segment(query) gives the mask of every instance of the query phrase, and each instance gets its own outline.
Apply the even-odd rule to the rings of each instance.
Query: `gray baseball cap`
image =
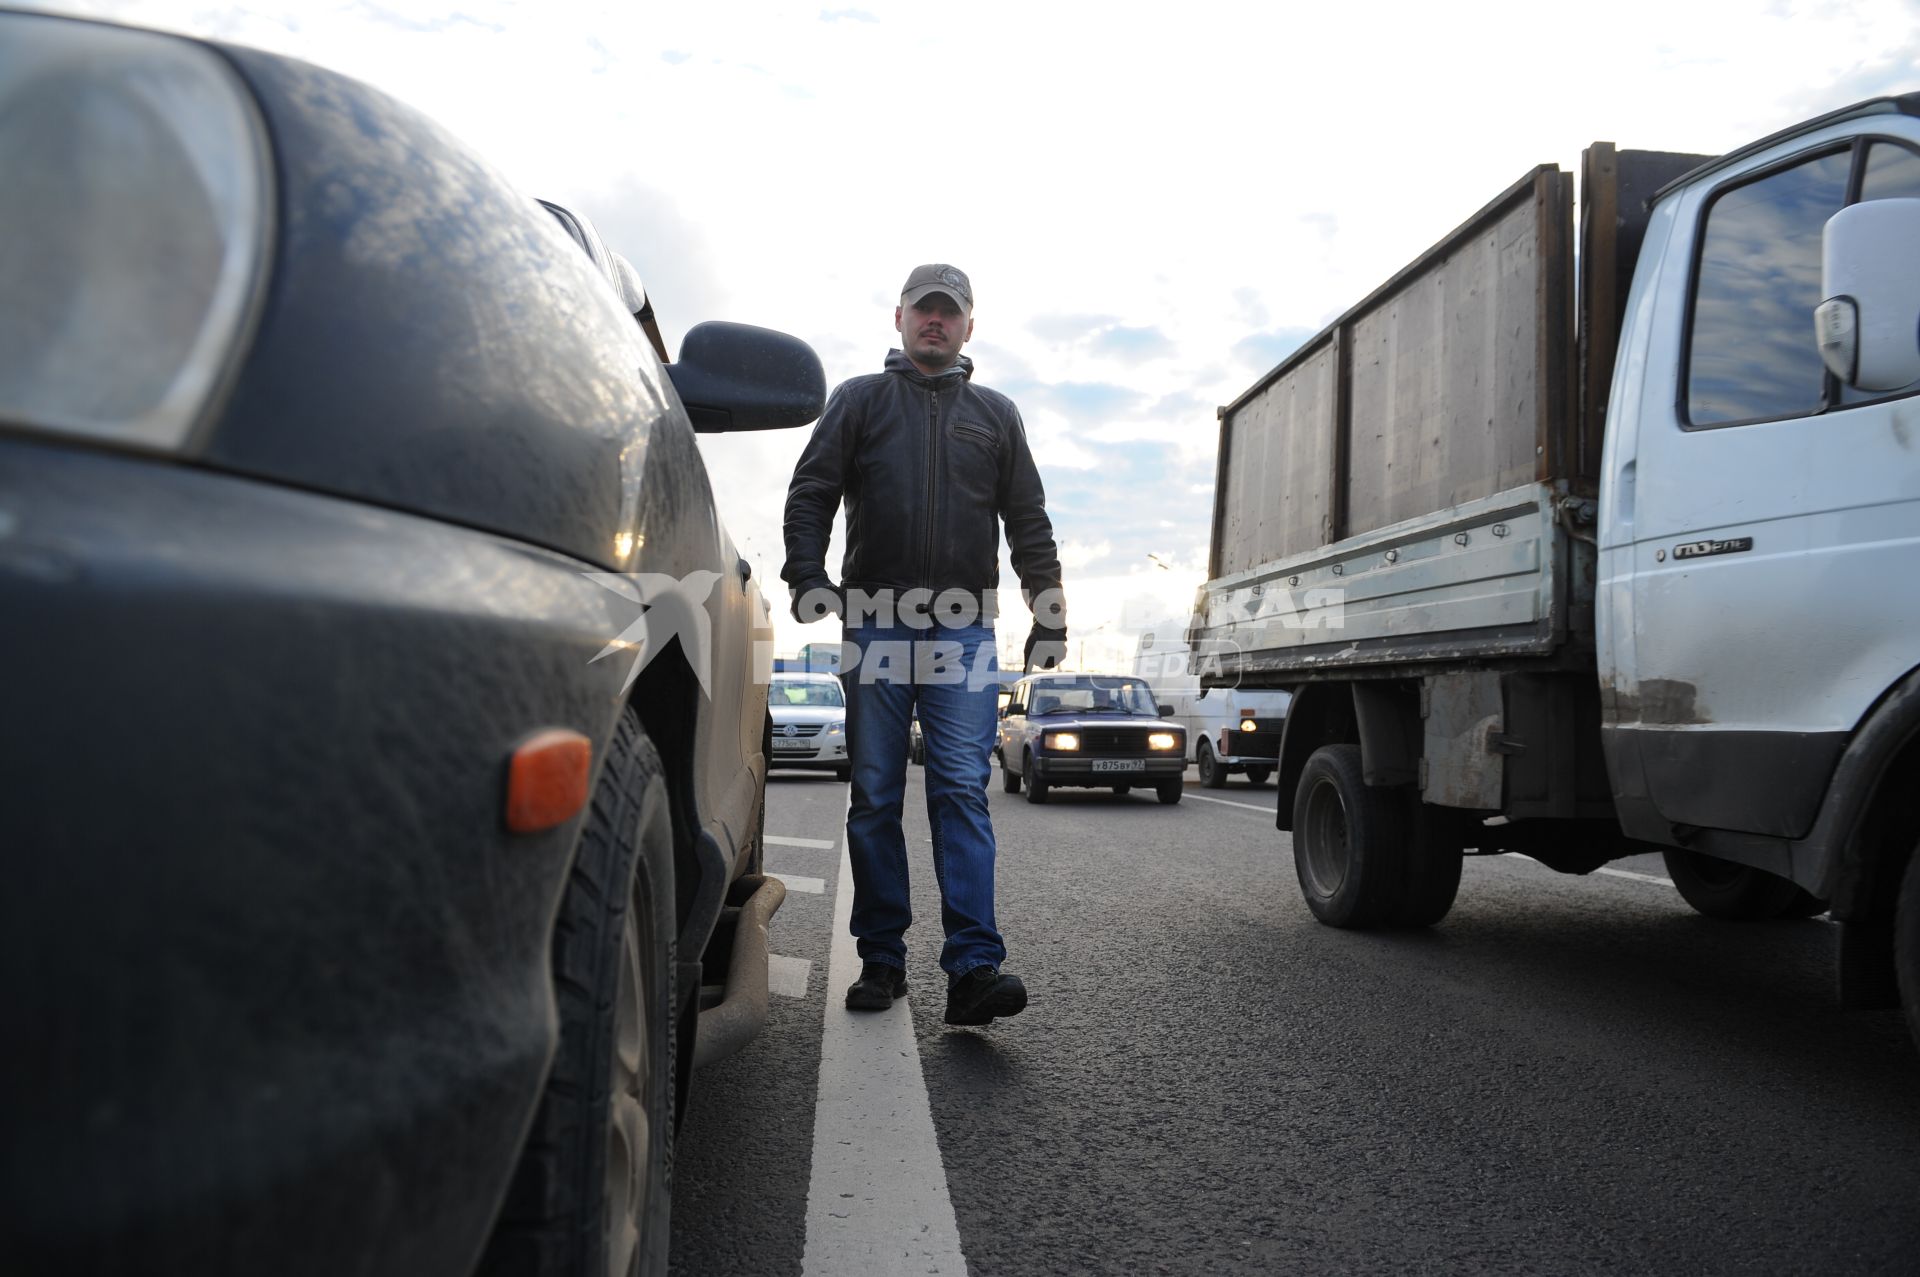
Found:
[[[964,272],[943,262],[918,266],[910,273],[902,290],[901,305],[911,306],[932,293],[947,293],[966,311],[971,312],[973,297],[970,281]]]

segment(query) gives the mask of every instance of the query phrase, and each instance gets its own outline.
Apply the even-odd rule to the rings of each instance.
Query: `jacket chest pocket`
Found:
[[[969,503],[990,502],[997,485],[999,469],[999,438],[991,428],[975,422],[960,421],[950,424],[946,461],[947,480],[952,490],[965,496]]]
[[[960,421],[951,425],[951,433],[955,440],[984,447],[990,455],[997,453],[997,436],[990,428],[974,422]]]

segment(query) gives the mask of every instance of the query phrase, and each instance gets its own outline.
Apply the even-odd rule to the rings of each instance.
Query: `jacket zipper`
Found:
[[[937,472],[936,457],[939,439],[938,418],[938,391],[929,389],[929,412],[925,516],[927,522],[924,541],[922,582],[932,585],[932,561],[934,537],[934,504],[936,492],[935,476]]]

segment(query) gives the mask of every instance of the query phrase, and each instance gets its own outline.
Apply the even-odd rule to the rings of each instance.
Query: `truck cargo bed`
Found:
[[[1592,526],[1600,458],[1600,427],[1627,277],[1645,227],[1645,194],[1702,157],[1656,152],[1622,152],[1598,142],[1584,154],[1582,252],[1575,254],[1571,176],[1550,165],[1537,166],[1221,410],[1209,581],[1199,592],[1192,627],[1194,671],[1210,681],[1286,682],[1282,676],[1420,662],[1537,658],[1591,648]]]

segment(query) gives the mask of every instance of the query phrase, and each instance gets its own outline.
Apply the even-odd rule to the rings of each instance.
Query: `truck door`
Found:
[[[1795,837],[1808,832],[1847,737],[1879,696],[1920,659],[1920,383],[1890,395],[1846,392],[1820,363],[1811,316],[1821,297],[1821,241],[1825,220],[1853,200],[1920,196],[1920,131],[1912,120],[1892,115],[1853,120],[1702,179],[1661,206],[1665,243],[1644,249],[1614,387],[1620,436],[1609,440],[1602,576],[1602,669],[1613,667],[1604,693],[1615,776],[1665,823]],[[1630,832],[1654,837],[1653,825],[1635,829],[1629,802],[1622,803]]]

